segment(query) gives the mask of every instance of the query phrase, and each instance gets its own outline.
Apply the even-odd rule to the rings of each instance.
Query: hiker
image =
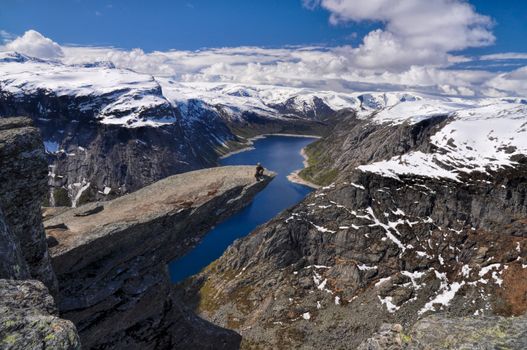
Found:
[[[257,163],[255,177],[257,182],[263,179],[264,170],[263,166],[259,163]]]

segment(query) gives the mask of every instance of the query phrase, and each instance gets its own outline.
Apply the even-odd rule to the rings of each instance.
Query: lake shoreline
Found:
[[[276,176],[265,189],[258,193],[252,202],[241,211],[217,225],[205,235],[197,245],[185,255],[173,260],[168,265],[172,283],[179,283],[189,277],[196,274],[221,256],[235,240],[246,236],[256,228],[274,218],[281,212],[301,201],[314,190],[311,186],[299,185],[288,179],[287,175],[296,170],[304,168],[306,159],[301,150],[317,139],[306,137],[275,137],[269,136],[259,136],[254,142],[253,149],[218,161],[220,166],[253,165],[260,161],[266,169],[265,173],[272,171],[277,172]]]
[[[317,135],[299,134],[276,133],[266,133],[268,134],[263,134],[252,137],[247,139],[247,147],[242,148],[225,154],[219,157],[219,160],[224,159],[236,154],[248,151],[255,150],[253,141],[265,138],[269,136],[276,136],[291,137],[308,138],[312,138],[319,139],[322,137]],[[303,164],[306,164],[305,160]],[[303,155],[304,159],[306,157]]]
[[[299,134],[277,133],[271,133],[267,134],[263,134],[252,137],[247,140],[248,146],[222,155],[219,159],[224,159],[236,154],[248,151],[254,150],[254,141],[265,138],[269,136],[297,137],[302,138],[309,138],[320,139],[322,136],[315,135]],[[305,151],[305,148],[301,148],[300,154],[303,158],[303,168],[294,171],[287,175],[287,179],[291,182],[309,187],[313,189],[319,189],[319,186],[300,177],[299,173],[308,166],[308,157]]]
[[[304,168],[293,171],[292,173],[287,176],[287,179],[291,182],[303,185],[315,189],[319,189],[321,186],[315,184],[304,179],[300,177],[299,173],[308,166],[308,161],[309,157],[307,155],[305,151],[305,148],[301,148],[300,155],[304,158],[303,162]]]

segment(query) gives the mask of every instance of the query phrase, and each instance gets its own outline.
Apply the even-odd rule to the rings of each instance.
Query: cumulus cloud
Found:
[[[511,72],[499,74],[488,81],[484,84],[488,89],[487,94],[503,94],[501,95],[519,94],[523,96],[527,96],[527,65]]]
[[[470,4],[463,0],[401,0],[397,1],[389,0],[304,0],[304,5],[309,8],[320,6],[330,12],[330,22],[336,25],[345,22],[352,22],[372,21],[381,23],[385,28],[374,30],[365,36],[361,45],[353,51],[350,58],[357,66],[369,68],[376,67],[386,69],[403,69],[412,65],[431,64],[444,64],[448,62],[448,53],[470,47],[478,47],[492,44],[496,40],[491,30],[493,22],[489,17],[478,14]]]
[[[63,52],[60,45],[50,39],[45,37],[35,30],[29,30],[24,33],[24,35],[13,40],[7,43],[4,47],[8,50],[15,51],[31,56],[49,59],[59,58],[63,56]]]
[[[169,77],[175,80],[187,82],[228,82],[250,84],[263,84],[302,87],[324,90],[348,91],[365,91],[412,90],[452,95],[470,96],[484,93],[488,95],[512,95],[527,92],[525,72],[521,70],[504,74],[495,73],[480,69],[453,69],[450,65],[470,61],[468,57],[448,55],[446,66],[429,64],[424,53],[420,59],[417,52],[404,52],[408,57],[394,54],[398,49],[399,44],[395,38],[392,45],[385,45],[357,56],[357,49],[350,46],[328,47],[317,46],[272,48],[250,47],[220,48],[191,51],[178,50],[146,52],[140,49],[125,50],[108,47],[85,47],[59,46],[56,55],[50,55],[46,50],[33,52],[35,56],[43,58],[61,55],[60,60],[67,65],[76,65],[104,61],[112,62],[116,67],[156,76]],[[382,69],[369,63],[368,56],[382,55],[391,66],[398,66],[399,69]],[[373,31],[366,40],[370,48],[375,45],[367,40],[387,41],[394,34],[384,31]],[[421,63],[405,67],[405,62],[411,58]],[[2,49],[7,50],[16,42],[22,42],[21,38],[17,38]],[[54,43],[51,39],[44,38],[43,42]],[[43,38],[38,32],[36,37]]]
[[[483,70],[455,70],[425,65],[414,65],[406,69],[395,71],[385,70],[379,71],[377,67],[365,68],[356,66],[350,63],[349,57],[354,48],[346,46],[332,48],[318,47],[298,47],[274,49],[254,47],[220,48],[195,51],[171,51],[146,53],[138,48],[129,51],[105,48],[64,47],[64,55],[63,61],[69,64],[77,64],[98,61],[111,61],[115,66],[158,76],[167,76],[179,81],[192,82],[200,81],[279,85],[345,91],[361,89],[376,90],[423,89],[436,91],[441,93],[470,96],[474,94],[482,84],[497,75]],[[467,61],[461,56],[459,59],[451,58],[452,62]]]

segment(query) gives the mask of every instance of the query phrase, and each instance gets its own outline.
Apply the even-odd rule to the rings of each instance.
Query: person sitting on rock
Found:
[[[259,163],[257,163],[255,177],[257,182],[258,181],[263,180],[264,173],[264,169],[262,165]]]

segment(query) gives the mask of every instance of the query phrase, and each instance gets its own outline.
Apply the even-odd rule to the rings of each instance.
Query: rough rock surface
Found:
[[[40,206],[46,185],[46,165],[41,140],[36,129],[31,126],[31,121],[23,118],[0,119],[0,343],[0,349],[79,349],[80,344],[76,329],[72,322],[58,318],[58,312],[52,297],[42,282],[29,278],[39,278],[56,291],[56,279],[50,263],[41,219]]]
[[[58,276],[60,288],[58,303],[62,316],[73,321],[78,328],[84,348],[115,348],[142,349],[167,348],[194,348],[229,349],[239,347],[240,336],[234,332],[217,327],[197,317],[174,295],[166,266],[169,261],[181,256],[198,243],[201,238],[212,226],[247,205],[256,193],[265,187],[274,175],[270,173],[264,181],[254,182],[254,167],[221,167],[186,173],[169,177],[137,191],[111,201],[88,204],[54,216],[45,222],[46,230],[49,235],[53,265]]]
[[[448,312],[453,316],[502,315],[523,315],[527,310],[527,241],[525,226],[527,218],[527,165],[524,157],[517,157],[517,165],[485,173],[461,174],[457,180],[412,175],[395,178],[356,169],[356,141],[362,145],[363,160],[393,156],[400,152],[418,149],[435,152],[426,135],[446,119],[438,117],[423,123],[391,126],[377,125],[364,135],[353,137],[347,153],[341,143],[328,147],[343,164],[335,176],[335,183],[311,194],[302,202],[233,244],[222,257],[200,273],[179,286],[179,294],[204,318],[218,325],[238,331],[243,337],[242,348],[314,349],[355,348],[386,323],[398,323],[407,329],[421,318],[439,311]],[[343,134],[342,139],[330,136],[320,143],[351,140]]]
[[[378,332],[364,342],[356,349],[361,350],[423,350],[446,349],[458,349],[487,350],[502,349],[521,350],[527,348],[527,316],[515,317],[498,317],[494,316],[468,317],[453,317],[439,314],[427,317],[417,322],[408,332],[404,332],[402,326],[398,324],[383,324]]]
[[[0,207],[3,212],[8,229],[18,239],[23,257],[28,264],[30,276],[41,281],[54,293],[57,289],[57,282],[51,266],[41,216],[40,206],[47,191],[47,165],[42,140],[37,129],[33,127],[30,120],[26,118],[0,118]]]
[[[20,279],[29,278],[29,273],[27,265],[22,253],[19,242],[17,237],[13,235],[5,220],[2,210],[0,208],[0,278],[5,278]]]
[[[73,322],[58,318],[58,311],[47,289],[40,281],[28,280],[21,281],[0,279],[0,349],[81,349],[80,341]]]

